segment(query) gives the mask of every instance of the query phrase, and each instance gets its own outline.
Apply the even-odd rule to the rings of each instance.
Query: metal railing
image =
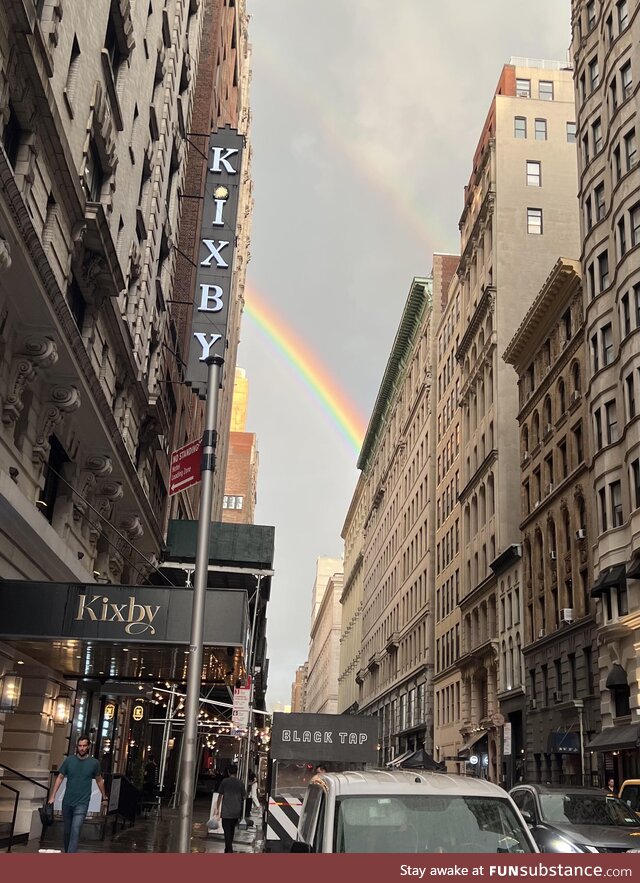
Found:
[[[19,801],[21,796],[20,790],[6,783],[4,776],[0,781],[0,788],[4,788],[14,794],[12,818],[9,826],[8,837],[7,852],[10,852],[15,838],[15,828]],[[18,780],[30,783],[44,790],[48,796],[49,788],[36,780],[0,762],[0,769],[4,770],[10,774],[13,781]],[[4,840],[6,838],[0,834],[0,839]]]

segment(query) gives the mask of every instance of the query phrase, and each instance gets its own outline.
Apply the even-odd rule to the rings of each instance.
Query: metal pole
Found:
[[[580,767],[581,779],[580,784],[584,786],[584,728],[583,720],[584,706],[583,700],[576,700],[576,705],[578,709],[579,715],[580,752]]]
[[[253,701],[254,689],[253,674],[254,648],[258,606],[260,601],[261,575],[257,575],[257,586],[256,588],[249,649],[247,664],[247,672],[251,677],[251,687],[248,719],[247,738],[245,756],[243,762],[243,773],[245,792],[247,791],[248,783],[249,763],[253,721]]]
[[[179,816],[179,838],[178,853],[190,853],[190,848],[197,753],[196,747],[202,673],[204,620],[209,554],[209,541],[213,492],[213,480],[215,467],[216,417],[222,357],[216,356],[207,360],[208,368],[207,395],[202,450],[201,485],[190,642],[189,650],[185,707],[185,725],[183,733],[183,747],[180,771]]]
[[[160,767],[159,787],[161,794],[163,790],[168,755],[168,744],[170,739],[171,729],[171,720],[173,716],[173,704],[175,693],[172,691],[167,704],[167,712],[163,729],[162,745]]]

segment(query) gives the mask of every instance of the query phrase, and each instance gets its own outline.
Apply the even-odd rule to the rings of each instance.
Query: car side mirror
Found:
[[[524,820],[529,827],[534,827],[534,821],[531,812],[528,810],[521,810],[521,814]]]
[[[299,841],[295,841],[291,844],[290,853],[310,853],[313,851],[311,845],[304,842]]]

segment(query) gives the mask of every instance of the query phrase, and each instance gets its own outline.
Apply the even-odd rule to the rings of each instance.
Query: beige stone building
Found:
[[[308,665],[306,662],[297,668],[296,673],[291,692],[291,712],[296,713],[304,712],[306,703],[306,690]]]
[[[591,474],[596,502],[594,529],[589,538],[593,545],[592,597],[596,598],[599,648],[597,685],[601,697],[602,731],[587,748],[597,753],[602,778],[619,781],[640,775],[640,668],[638,649],[640,642],[640,424],[637,407],[640,400],[640,259],[640,171],[638,148],[638,84],[640,77],[640,18],[637,0],[575,2],[571,3],[578,134],[579,197],[583,239],[581,256],[584,285],[585,331],[588,354],[584,387],[589,409],[588,431],[591,437]]]
[[[190,407],[176,390],[183,379],[176,323],[171,308],[186,170],[187,136],[191,130],[195,87],[201,53],[216,47],[218,74],[227,81],[226,49],[238,41],[239,9],[220,0],[217,24],[226,9],[225,30],[205,34],[203,11],[213,0],[173,0],[169,4],[100,0],[27,3],[7,0],[0,5],[0,546],[0,579],[141,584],[151,574],[161,553],[168,516],[168,459],[177,423]],[[125,669],[123,662],[85,657],[69,647],[63,661],[54,643],[38,661],[0,642],[0,676],[18,666],[22,679],[21,703],[12,715],[0,713],[0,762],[43,782],[83,726],[96,732],[101,715],[100,676]],[[124,698],[114,719],[123,724],[101,759],[113,771],[126,769],[129,745],[124,726],[131,706]],[[38,830],[36,804],[42,802],[42,790],[22,786],[18,831]],[[76,701],[75,730],[54,718],[58,698]],[[92,686],[79,686],[78,675],[88,677]]]
[[[341,600],[342,607],[340,643],[340,660],[338,694],[338,713],[356,712],[359,707],[359,685],[356,678],[361,668],[362,636],[364,524],[368,506],[366,494],[367,484],[361,474],[341,533],[344,543],[344,585]]]
[[[460,500],[462,508],[462,535],[461,612],[463,621],[461,669],[463,680],[462,714],[467,756],[476,760],[474,771],[495,781],[502,779],[501,724],[506,715],[523,714],[523,702],[499,710],[499,662],[498,569],[508,566],[509,550],[519,544],[519,500],[513,492],[514,479],[519,473],[519,449],[516,416],[519,407],[514,373],[499,357],[534,299],[558,253],[578,254],[579,230],[575,200],[576,189],[575,122],[571,72],[560,63],[515,59],[504,67],[475,154],[460,221],[461,253],[459,271],[464,332],[457,354],[462,370],[460,401],[462,406]]]
[[[455,760],[463,743],[461,732],[461,677],[458,662],[461,650],[460,577],[462,567],[460,509],[458,502],[460,487],[460,452],[461,437],[459,399],[461,384],[461,371],[456,356],[462,334],[462,315],[460,286],[456,272],[458,256],[450,258],[449,269],[454,276],[443,292],[442,314],[437,332],[436,357],[436,402],[437,424],[436,447],[436,502],[435,525],[436,556],[434,582],[435,651],[434,664],[434,758],[446,763],[449,770],[458,773],[460,766]]]
[[[600,728],[600,696],[595,694],[596,646],[594,603],[590,597],[591,549],[594,528],[593,495],[589,474],[588,406],[584,394],[585,360],[584,318],[580,266],[576,260],[559,259],[505,352],[504,360],[513,365],[518,376],[521,480],[522,580],[501,603],[500,618],[517,627],[513,644],[506,628],[501,628],[501,690],[513,690],[526,684],[526,736],[520,746],[526,753],[525,764],[518,750],[511,757],[515,779],[524,773],[526,780],[568,784],[591,780],[591,753],[583,753],[584,745]]]
[[[326,582],[312,624],[311,631],[304,703],[306,712],[329,714],[338,713],[338,685],[340,653],[341,606],[340,601],[343,589],[343,574],[341,570],[332,573]]]
[[[382,762],[388,762],[408,750],[420,748],[433,752],[432,684],[433,666],[433,565],[435,530],[435,404],[432,399],[433,387],[435,330],[440,314],[441,290],[434,296],[434,279],[414,278],[409,292],[357,465],[362,474],[345,527],[345,545],[357,558],[360,541],[362,553],[361,663],[355,677],[359,685],[358,712],[378,716]],[[434,276],[442,285],[442,258],[434,255]],[[358,497],[362,499],[364,523],[359,513]]]

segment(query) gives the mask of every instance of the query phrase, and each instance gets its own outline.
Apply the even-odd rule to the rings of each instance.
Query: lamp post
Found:
[[[584,786],[584,722],[583,718],[584,712],[584,701],[580,699],[576,699],[574,702],[574,707],[578,710],[579,722],[580,755],[580,784]]]
[[[217,355],[206,360],[208,366],[206,407],[202,446],[201,485],[194,582],[185,707],[185,725],[183,731],[179,795],[179,853],[186,853],[190,851],[192,820],[198,750],[198,720],[202,675],[204,620],[209,557],[209,542],[213,496],[213,481],[215,465],[216,419],[220,375],[223,359]]]

